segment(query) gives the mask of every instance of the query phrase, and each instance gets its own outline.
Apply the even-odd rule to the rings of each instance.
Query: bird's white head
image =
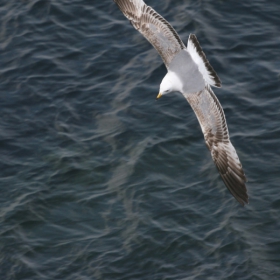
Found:
[[[157,97],[157,99],[158,99],[164,95],[165,95],[173,91],[174,91],[174,89],[171,77],[167,74],[163,79],[160,85],[160,91]]]

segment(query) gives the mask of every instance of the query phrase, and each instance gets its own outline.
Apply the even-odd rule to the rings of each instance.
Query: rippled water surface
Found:
[[[188,0],[145,0],[174,26],[185,43],[190,33],[196,34],[208,58],[223,82],[223,88],[214,90],[224,108],[232,141],[238,153],[248,179],[249,205],[243,208],[229,193],[221,179],[206,147],[197,119],[185,99],[179,93],[171,94],[155,102],[160,82],[167,70],[154,49],[130,24],[112,0],[60,0],[5,0],[0,3],[0,204],[0,279],[74,279],[154,280],[171,279],[280,279],[280,81],[280,1]]]

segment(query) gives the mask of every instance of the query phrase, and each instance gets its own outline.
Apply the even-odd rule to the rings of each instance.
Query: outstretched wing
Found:
[[[120,9],[138,31],[143,34],[146,39],[151,43],[161,56],[167,68],[173,57],[185,47],[179,36],[172,26],[161,16],[150,7],[145,4],[143,0],[114,0]]]
[[[222,108],[217,98],[208,84],[202,92],[191,94],[184,94],[184,95],[194,111],[198,119],[205,138],[206,144],[210,151],[212,157],[225,184],[233,196],[243,205],[248,202],[248,197],[245,183],[246,179],[245,175],[235,149],[230,141],[228,130],[224,113]]]

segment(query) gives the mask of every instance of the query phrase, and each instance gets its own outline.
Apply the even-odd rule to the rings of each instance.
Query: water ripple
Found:
[[[0,51],[1,107],[0,130],[0,183],[1,187],[0,210],[0,279],[7,279],[188,279],[279,279],[280,273],[279,211],[280,207],[279,190],[279,93],[279,5],[277,1],[234,2],[230,1],[164,1],[146,0],[149,4],[166,17],[178,31],[185,43],[191,32],[196,34],[208,58],[223,82],[223,88],[215,91],[225,111],[232,141],[236,148],[248,177],[249,207],[241,208],[227,191],[213,164],[194,113],[182,96],[177,93],[155,102],[160,82],[166,71],[159,56],[144,38],[131,27],[112,1],[63,0],[58,2],[33,0],[25,1],[11,1],[0,3]]]

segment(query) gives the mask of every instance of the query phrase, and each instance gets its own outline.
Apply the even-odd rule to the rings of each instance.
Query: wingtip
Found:
[[[240,201],[238,200],[243,207],[244,207],[249,204],[249,200],[248,196],[245,198],[247,199],[242,199],[242,201]],[[247,195],[247,193],[245,194]]]

